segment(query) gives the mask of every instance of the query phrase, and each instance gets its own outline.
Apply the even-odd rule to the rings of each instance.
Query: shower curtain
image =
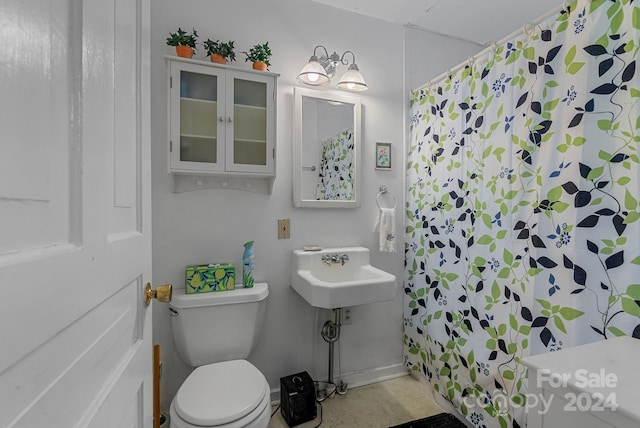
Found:
[[[640,46],[640,8],[629,0],[582,0],[477,59],[436,85],[414,92],[411,101],[411,132],[407,164],[405,320],[404,346],[406,367],[427,377],[435,390],[476,427],[525,427],[527,380],[522,358],[622,335],[640,337],[640,108],[640,87],[636,60]]]
[[[319,172],[316,196],[318,200],[353,200],[354,196],[353,177],[354,168],[353,167],[354,144],[353,135],[353,129],[348,129],[326,140],[322,144],[322,154]]]

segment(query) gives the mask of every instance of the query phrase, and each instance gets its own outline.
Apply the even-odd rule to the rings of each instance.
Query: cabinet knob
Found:
[[[219,122],[224,122],[224,118],[221,116],[219,116]]]
[[[230,124],[233,120],[232,117],[229,116],[227,119],[227,120]]]

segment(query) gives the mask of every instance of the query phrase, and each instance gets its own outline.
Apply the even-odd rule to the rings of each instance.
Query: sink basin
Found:
[[[362,247],[339,247],[337,248],[328,248],[317,251],[293,250],[292,255],[292,268],[290,284],[310,305],[321,308],[332,309],[393,300],[397,296],[396,276],[370,265],[369,249]]]

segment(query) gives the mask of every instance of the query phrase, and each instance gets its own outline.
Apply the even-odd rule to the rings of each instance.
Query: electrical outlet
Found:
[[[343,317],[342,324],[349,325],[347,324],[352,324],[352,309],[351,307],[347,307],[342,309]]]
[[[288,219],[278,219],[278,239],[289,239],[290,237],[290,219],[286,218]]]

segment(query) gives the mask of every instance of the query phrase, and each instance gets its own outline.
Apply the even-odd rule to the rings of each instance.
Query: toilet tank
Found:
[[[176,347],[181,357],[185,362],[193,367],[235,359],[246,359],[257,343],[266,314],[266,299],[269,293],[267,283],[255,283],[254,287],[198,294],[185,294],[184,289],[175,289],[170,303],[172,325]]]

